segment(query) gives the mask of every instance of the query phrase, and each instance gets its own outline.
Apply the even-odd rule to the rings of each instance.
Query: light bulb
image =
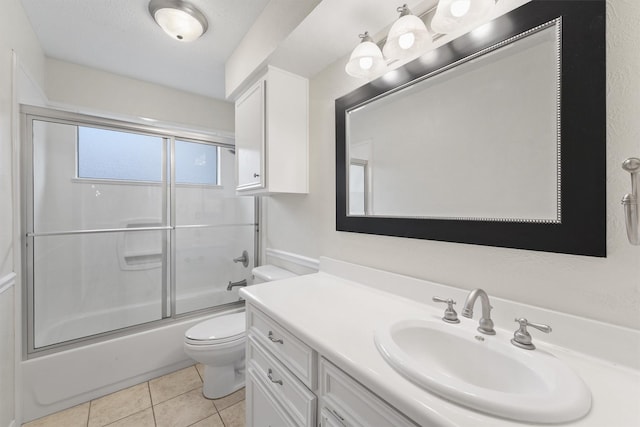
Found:
[[[431,28],[436,32],[442,34],[447,34],[455,32],[470,31],[473,27],[482,23],[489,17],[491,12],[495,7],[495,0],[439,0],[437,8],[431,22]]]
[[[363,57],[359,59],[359,65],[362,70],[369,70],[373,65],[373,58],[369,57]]]
[[[406,50],[407,49],[411,48],[414,44],[415,40],[415,36],[413,32],[407,32],[409,33],[402,34],[398,39],[398,44],[401,48]]]
[[[451,14],[455,17],[461,17],[465,15],[469,11],[470,7],[470,0],[457,0],[452,3],[450,7]]]

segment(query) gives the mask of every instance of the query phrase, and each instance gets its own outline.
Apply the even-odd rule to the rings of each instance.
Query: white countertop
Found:
[[[241,292],[242,297],[263,311],[325,357],[408,417],[421,425],[490,427],[529,425],[484,414],[447,401],[413,384],[390,367],[375,347],[373,336],[375,330],[403,319],[439,320],[445,308],[416,301],[322,271],[318,273],[244,288]],[[573,368],[591,389],[593,401],[591,411],[582,419],[562,425],[586,427],[640,427],[640,372],[629,367],[545,342],[533,331],[535,342],[539,350],[550,352]],[[496,321],[496,335],[485,339],[510,340],[513,335],[514,325]],[[407,279],[428,288],[432,282]],[[477,323],[477,319],[460,318],[462,322]],[[444,288],[439,285],[440,294]],[[599,340],[592,335],[590,339]]]

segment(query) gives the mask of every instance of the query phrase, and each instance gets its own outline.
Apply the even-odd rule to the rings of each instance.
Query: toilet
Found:
[[[245,310],[218,316],[197,324],[186,331],[184,341],[184,351],[192,359],[204,365],[204,375],[203,394],[206,398],[215,399],[228,395],[244,386],[245,378],[245,361],[246,321]],[[297,276],[293,272],[271,265],[255,267],[252,271],[254,278],[252,284],[274,281]]]

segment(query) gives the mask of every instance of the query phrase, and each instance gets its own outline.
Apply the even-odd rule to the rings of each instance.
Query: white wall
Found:
[[[13,89],[13,81],[19,79],[14,73],[14,60],[13,51],[21,64],[37,82],[43,83],[44,55],[24,13],[19,0],[7,0],[2,3],[3,8],[0,18],[0,282],[18,269],[19,257],[14,251],[14,205],[18,199],[13,194],[15,184],[12,178],[14,153],[12,145],[13,133],[17,132],[14,119],[16,94]],[[14,391],[15,383],[15,353],[14,314],[19,311],[15,309],[16,289],[8,283],[0,294],[0,427],[8,426],[17,416],[14,409],[15,403]]]
[[[46,81],[45,90],[51,103],[71,107],[77,110],[117,114],[122,116],[145,117],[194,129],[213,130],[234,132],[234,107],[232,103],[174,89],[55,59],[46,58]]]
[[[421,240],[340,232],[335,231],[335,139],[334,100],[363,84],[344,73],[345,57],[314,77],[310,83],[310,192],[308,196],[280,195],[265,199],[266,232],[264,246],[315,257],[323,255],[467,289],[482,287],[491,295],[633,328],[640,329],[640,247],[632,247],[627,242],[619,198],[630,189],[629,175],[620,168],[622,161],[629,156],[640,156],[640,78],[640,32],[636,29],[640,16],[640,3],[633,1],[610,1],[607,6],[607,98],[608,120],[607,145],[607,258],[596,258]],[[530,319],[544,323],[546,319]]]

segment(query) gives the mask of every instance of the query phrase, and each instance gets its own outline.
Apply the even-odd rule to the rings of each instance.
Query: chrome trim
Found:
[[[271,342],[275,343],[284,344],[283,340],[282,338],[278,339],[274,338],[274,335],[272,331],[270,331],[272,330],[268,331],[268,335],[267,337]]]
[[[175,224],[176,220],[176,202],[175,164],[175,138],[171,138],[169,142],[170,146],[170,157],[173,161],[170,162],[169,179],[169,193],[170,199],[169,214],[171,230],[169,233],[171,249],[170,254],[170,271],[169,294],[169,299],[164,302],[164,306],[169,306],[169,316],[173,317],[176,316],[177,282],[177,260],[176,256],[177,244],[177,240]]]
[[[154,320],[149,322],[129,326],[88,336],[66,341],[37,348],[23,354],[23,360],[27,360],[59,352],[109,340],[136,333],[152,330],[162,326],[185,320],[237,309],[234,313],[244,309],[244,300],[240,301],[235,301],[217,306],[186,313],[183,315]]]
[[[450,298],[446,299],[439,297],[435,296],[431,298],[433,302],[447,303],[447,307],[445,310],[442,320],[448,323],[452,323],[456,324],[461,322],[460,321],[455,310],[454,310],[453,306],[457,302]]]
[[[482,310],[482,316],[479,321],[479,325],[477,329],[480,332],[489,335],[495,335],[494,324],[490,316],[491,307],[488,295],[483,289],[476,288],[469,293],[465,301],[461,315],[468,318],[473,318],[473,308],[477,299],[480,298]]]
[[[46,232],[27,232],[25,236],[30,237],[60,236],[68,235],[74,235],[106,233],[118,232],[139,231],[162,230],[169,230],[172,228],[169,226],[150,226],[148,227],[140,227],[101,229],[75,230],[60,231]]]
[[[231,291],[233,287],[243,287],[247,286],[247,281],[246,279],[242,279],[242,280],[235,282],[229,281],[226,289],[227,291]]]
[[[528,326],[532,327],[545,333],[549,333],[553,330],[550,326],[542,324],[533,323],[529,322],[526,318],[517,318],[513,320],[518,323],[519,323],[519,327],[514,333],[511,343],[515,346],[528,350],[533,350],[537,347],[532,343],[532,338],[527,329]]]
[[[95,127],[113,130],[114,129],[125,130],[129,132],[151,134],[154,136],[171,137],[176,137],[181,140],[191,140],[197,142],[214,143],[229,148],[235,148],[234,140],[230,136],[213,133],[193,131],[177,128],[154,126],[149,124],[135,123],[117,119],[104,118],[91,115],[78,113],[56,109],[39,107],[21,104],[20,109],[21,113],[36,119],[49,122],[76,125],[80,122],[85,125],[90,125]]]
[[[85,234],[108,233],[117,232],[142,231],[165,230],[191,229],[194,228],[223,228],[228,227],[251,226],[257,225],[254,223],[233,223],[231,224],[205,224],[165,226],[133,227],[102,229],[72,230],[45,232],[26,232],[26,237],[62,236],[64,235]]]
[[[249,259],[248,252],[245,250],[244,249],[240,257],[233,258],[233,262],[236,263],[241,262],[244,267],[247,268],[249,263]]]
[[[222,228],[229,227],[250,226],[254,226],[256,223],[232,223],[228,224],[205,224],[183,225],[176,225],[172,227],[177,230],[179,229],[183,229],[206,228]]]
[[[254,258],[253,267],[261,266],[261,249],[262,239],[260,231],[260,220],[262,204],[262,197],[254,197]]]
[[[158,22],[155,15],[158,10],[166,8],[178,10],[185,13],[198,21],[202,27],[202,34],[198,37],[200,37],[208,30],[208,22],[204,14],[189,2],[182,0],[151,0],[148,6],[149,13],[157,24],[162,28],[162,26]]]
[[[640,218],[639,199],[638,188],[640,188],[640,159],[631,157],[625,160],[622,164],[622,168],[631,174],[631,192],[624,195],[624,196],[621,202],[623,206],[625,217],[625,222],[628,240],[633,245],[640,245],[640,230],[639,228]]]
[[[166,318],[171,313],[167,313],[167,297],[172,295],[167,295],[167,288],[172,282],[170,275],[172,270],[168,264],[168,246],[171,242],[169,233],[165,232],[162,235],[162,257],[161,290],[161,317]],[[167,204],[171,202],[170,194],[168,193],[169,189],[167,185],[167,173],[169,158],[167,151],[167,145],[170,144],[170,139],[163,138],[162,149],[162,170],[161,168],[162,197],[161,204],[162,214],[161,223],[166,225],[168,217]],[[170,173],[168,178],[171,178]]]
[[[271,368],[268,368],[268,371],[267,376],[269,380],[273,383],[274,383],[278,384],[282,386],[283,385],[283,381],[281,380],[275,380],[273,377],[273,372]]]

